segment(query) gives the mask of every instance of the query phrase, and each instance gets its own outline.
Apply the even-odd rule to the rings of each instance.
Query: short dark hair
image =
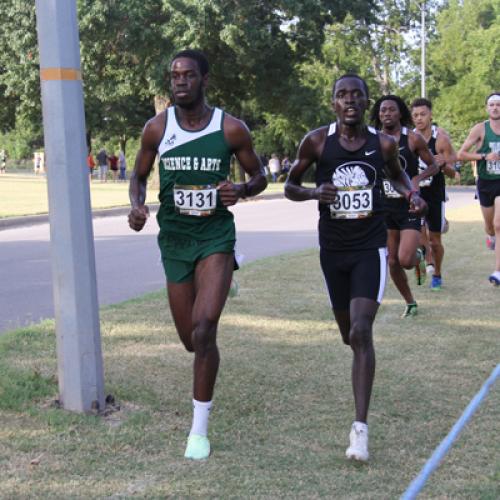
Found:
[[[363,78],[356,74],[352,73],[348,73],[341,76],[334,81],[332,89],[332,95],[334,98],[335,94],[335,88],[338,82],[343,79],[350,78],[355,78],[362,82],[367,98],[369,98],[369,89],[367,84]]]
[[[204,76],[209,72],[209,65],[208,60],[204,53],[197,49],[186,49],[181,51],[174,55],[171,62],[179,58],[188,58],[194,60],[197,64],[199,68],[201,75]]]
[[[381,97],[376,101],[372,108],[370,115],[370,122],[378,129],[382,129],[382,124],[379,117],[380,109],[382,102],[389,100],[396,102],[400,113],[400,122],[402,126],[408,127],[412,126],[412,120],[410,111],[405,102],[398,96],[389,94]]]
[[[486,105],[490,97],[497,95],[500,96],[500,92],[495,91],[488,95],[485,101]]]
[[[412,109],[415,107],[425,106],[432,110],[432,105],[431,101],[425,98],[417,98],[411,103],[411,107]]]

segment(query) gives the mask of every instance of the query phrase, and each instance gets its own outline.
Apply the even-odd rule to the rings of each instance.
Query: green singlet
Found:
[[[225,139],[223,128],[224,112],[218,108],[213,108],[211,118],[207,126],[201,130],[193,131],[183,129],[177,121],[175,105],[167,109],[167,119],[165,133],[158,147],[160,183],[160,207],[157,218],[160,229],[158,241],[168,282],[180,283],[192,280],[196,263],[200,260],[215,253],[234,253],[235,231],[233,214],[221,203],[215,186],[228,178],[232,153]]]
[[[485,133],[483,142],[477,153],[483,153],[496,152],[500,153],[500,135],[495,134],[491,127],[489,120],[484,122],[485,126]],[[485,180],[500,180],[500,161],[496,161],[478,160],[478,177]]]

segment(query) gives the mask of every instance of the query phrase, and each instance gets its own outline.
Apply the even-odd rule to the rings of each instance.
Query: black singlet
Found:
[[[316,185],[331,183],[340,188],[336,203],[331,205],[319,204],[319,240],[321,248],[333,251],[361,250],[385,247],[387,242],[387,233],[384,217],[382,183],[384,164],[379,136],[373,127],[366,127],[366,143],[359,149],[352,152],[343,148],[339,142],[336,123],[332,123],[329,128],[324,148],[316,168]],[[338,216],[337,208],[348,212],[348,217],[358,217],[360,213],[360,218],[332,218]],[[361,212],[366,208],[367,212]]]
[[[438,173],[433,176],[429,186],[421,186],[420,190],[422,198],[427,202],[435,201],[440,202],[445,201],[446,198],[445,193],[445,180],[443,172],[440,169]],[[432,124],[431,132],[432,130],[431,136],[427,144],[429,149],[433,155],[437,155],[436,148],[436,144],[438,133],[438,127]],[[426,170],[427,165],[419,158],[419,167],[420,171]]]
[[[400,136],[398,145],[399,151],[399,158],[402,169],[404,170],[410,179],[418,175],[418,156],[413,153],[409,147],[408,130],[406,127],[401,127]],[[384,181],[385,207],[390,211],[400,211],[405,212],[409,210],[409,204],[407,200],[395,190],[386,178]]]

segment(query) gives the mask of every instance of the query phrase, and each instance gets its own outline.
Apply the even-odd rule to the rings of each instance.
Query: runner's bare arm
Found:
[[[483,122],[477,124],[473,127],[458,153],[459,160],[472,161],[478,161],[482,159],[482,154],[477,152],[477,150],[483,142],[485,133],[485,126]],[[496,161],[500,160],[500,153],[490,152],[485,155],[485,159],[489,161]],[[475,149],[472,153],[468,151],[475,145]]]
[[[458,159],[462,161],[477,161],[481,159],[481,154],[475,152],[483,141],[484,137],[485,130],[484,123],[481,122],[475,125],[470,131],[468,136],[462,145],[458,152]],[[475,147],[473,152],[468,152],[474,145]]]
[[[129,197],[132,208],[128,216],[129,226],[136,231],[140,231],[144,226],[149,215],[149,208],[145,205],[146,195],[147,180],[153,166],[157,153],[157,148],[163,132],[165,124],[165,115],[162,113],[149,121],[145,125],[141,139],[141,145],[136,157],[134,168],[130,178],[129,191]]]
[[[418,190],[420,182],[425,179],[434,176],[440,171],[434,157],[429,149],[425,140],[419,133],[410,132],[409,136],[410,146],[414,152],[427,166],[427,168],[411,179],[413,189]]]
[[[257,195],[265,189],[267,185],[267,181],[262,164],[254,149],[250,133],[244,122],[226,114],[224,121],[224,131],[226,139],[242,168],[250,177],[248,182],[240,184],[235,184],[228,180],[218,185],[219,195],[222,203],[226,206],[234,205],[239,199]]]
[[[380,134],[380,138],[383,156],[385,161],[385,171],[393,187],[409,201],[410,205],[410,212],[420,215],[427,211],[427,206],[424,200],[420,198],[418,191],[413,189],[411,182],[408,176],[401,167],[399,160],[399,156],[398,145],[394,139],[384,134]]]
[[[292,166],[285,184],[285,196],[292,201],[303,201],[315,199],[322,203],[333,203],[338,189],[331,183],[325,183],[318,187],[312,188],[306,188],[301,185],[304,173],[310,168],[312,164],[319,161],[325,143],[327,131],[327,127],[323,127],[307,134],[300,143],[297,154],[297,157]]]
[[[454,178],[456,174],[454,167],[457,160],[457,155],[454,149],[449,136],[442,128],[438,129],[438,134],[436,142],[436,149],[437,155],[434,156],[436,162],[444,174],[450,178]]]

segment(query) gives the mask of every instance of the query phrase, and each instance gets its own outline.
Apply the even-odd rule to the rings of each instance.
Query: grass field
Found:
[[[54,327],[51,321],[0,337],[0,498],[292,498],[387,499],[398,498],[449,430],[500,359],[500,291],[486,283],[494,257],[485,247],[479,212],[476,208],[454,211],[446,238],[445,286],[440,294],[423,287],[414,291],[421,310],[417,318],[399,319],[404,304],[390,283],[375,325],[377,369],[370,416],[370,464],[361,466],[343,459],[353,412],[350,378],[351,352],[342,342],[331,317],[315,250],[251,263],[238,272],[240,295],[228,302],[219,330],[221,364],[210,428],[213,456],[202,464],[182,459],[191,413],[191,356],[179,346],[163,292],[103,309],[101,318],[107,394],[113,394],[121,409],[104,418],[71,414],[50,406],[57,393]],[[420,498],[459,499],[496,499],[500,497],[500,386],[498,382],[438,471],[431,478]]]
[[[47,185],[45,176],[37,176],[26,174],[8,174],[0,176],[0,198],[2,202],[0,206],[0,218],[48,213]],[[128,182],[122,183],[116,183],[110,182],[102,183],[94,179],[91,184],[91,201],[93,209],[107,208],[128,205],[129,201],[128,194]],[[265,193],[276,193],[283,192],[283,183],[270,184]],[[148,189],[147,203],[157,203],[158,190]]]

